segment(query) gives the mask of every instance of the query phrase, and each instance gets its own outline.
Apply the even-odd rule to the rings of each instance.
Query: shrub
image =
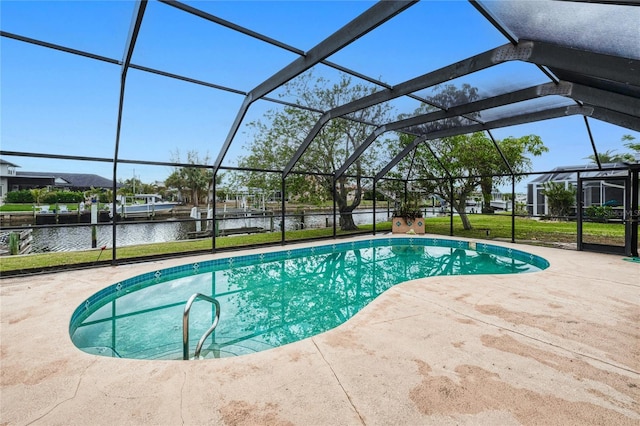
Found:
[[[592,205],[587,207],[585,211],[585,216],[590,219],[600,221],[605,221],[614,217],[615,215],[613,208],[609,205],[605,205],[601,206],[597,205]]]
[[[78,203],[84,200],[84,195],[82,192],[62,191],[55,191],[47,194],[43,196],[42,202],[49,204],[62,203]]]
[[[408,204],[403,204],[400,208],[395,210],[393,214],[394,217],[403,217],[406,219],[414,220],[417,218],[422,218],[422,211],[416,206]]]
[[[6,203],[33,203],[34,199],[32,193],[28,190],[21,190],[19,191],[12,191],[7,193],[6,198]]]
[[[558,218],[570,216],[571,208],[575,205],[576,197],[576,188],[570,184],[565,188],[564,183],[558,182],[547,182],[543,184],[544,188],[542,194],[546,196],[550,215]]]
[[[42,197],[41,201],[42,203],[51,204],[55,204],[58,200],[58,193],[56,192],[49,192]]]
[[[374,195],[372,190],[368,190],[364,192],[363,197],[364,200],[372,201],[374,199]],[[376,201],[386,201],[387,199],[383,193],[377,192],[376,191],[377,195]]]

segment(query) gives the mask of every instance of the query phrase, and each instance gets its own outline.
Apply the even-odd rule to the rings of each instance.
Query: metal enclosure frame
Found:
[[[432,106],[434,111],[419,116],[379,124],[360,146],[333,174],[333,182],[346,175],[350,167],[379,136],[387,132],[405,132],[418,137],[372,177],[374,189],[389,171],[420,144],[428,144],[430,140],[475,132],[488,132],[496,149],[501,151],[489,130],[573,115],[583,115],[594,156],[599,157],[589,126],[589,118],[603,121],[640,132],[640,57],[626,57],[562,44],[520,37],[482,1],[469,0],[475,9],[505,37],[506,44],[397,84],[390,85],[327,60],[332,55],[400,14],[409,13],[417,1],[380,1],[306,52],[284,43],[176,0],[158,0],[158,2],[186,13],[297,55],[296,59],[248,92],[132,63],[132,58],[148,4],[148,0],[136,0],[129,32],[123,51],[123,59],[116,59],[0,30],[1,37],[119,66],[121,72],[117,127],[112,158],[0,150],[0,155],[106,162],[113,164],[114,211],[118,164],[141,164],[207,168],[213,171],[214,198],[216,193],[216,177],[220,170],[234,169],[223,164],[225,157],[248,110],[258,99],[297,108],[310,109],[297,104],[267,97],[276,89],[315,65],[322,64],[379,86],[377,92],[327,111],[317,111],[321,116],[283,169],[269,172],[281,173],[282,193],[286,193],[286,177],[295,172],[296,164],[325,125],[336,118],[355,119],[348,114],[401,97],[409,97]],[[132,69],[244,96],[242,104],[212,164],[191,164],[124,159],[119,156],[120,134],[125,101],[127,72]],[[543,72],[550,82],[455,106],[435,105],[429,100],[416,95],[417,91],[486,69],[514,61],[532,64]],[[552,95],[570,99],[574,105],[521,112],[489,121],[471,118],[474,124],[454,126],[417,134],[415,126],[447,118],[460,117],[488,109]],[[626,253],[637,255],[637,215],[629,223],[630,230]],[[638,6],[633,2],[589,1],[615,8]],[[500,152],[512,178],[512,192],[515,197],[515,175],[504,155]],[[116,225],[114,220],[113,231],[114,248],[112,262],[117,264],[116,248],[117,244]],[[637,180],[638,170],[636,165],[628,165],[629,172]],[[457,178],[444,169],[450,181]],[[286,243],[283,226],[281,244]],[[636,187],[634,209],[638,208]],[[598,160],[595,170],[601,170],[602,166]],[[213,251],[217,250],[213,236]],[[410,175],[404,181],[413,180]]]

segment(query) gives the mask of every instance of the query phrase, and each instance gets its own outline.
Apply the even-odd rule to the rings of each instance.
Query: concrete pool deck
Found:
[[[640,424],[640,266],[619,256],[492,242],[542,256],[552,263],[546,271],[519,275],[435,277],[411,281],[391,288],[346,323],[323,334],[279,348],[241,357],[196,361],[150,361],[118,359],[90,355],[75,348],[68,334],[70,315],[87,297],[108,285],[145,272],[208,259],[283,249],[278,247],[49,274],[0,280],[0,370],[0,425],[184,425],[431,425],[477,424],[498,425]]]

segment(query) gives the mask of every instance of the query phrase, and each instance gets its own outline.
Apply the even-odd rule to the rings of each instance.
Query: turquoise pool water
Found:
[[[70,326],[71,338],[75,345],[85,352],[107,356],[142,359],[182,359],[182,319],[186,301],[196,292],[214,297],[221,305],[219,324],[203,346],[201,357],[212,358],[243,355],[287,344],[324,332],[345,322],[384,291],[396,284],[414,279],[439,275],[504,274],[532,272],[547,268],[548,262],[540,257],[517,250],[479,243],[470,247],[468,242],[427,238],[379,238],[366,240],[193,263],[141,275],[111,285],[92,296],[72,314]],[[215,313],[213,305],[205,301],[196,301],[191,308],[189,329],[191,356],[200,337],[212,324]]]

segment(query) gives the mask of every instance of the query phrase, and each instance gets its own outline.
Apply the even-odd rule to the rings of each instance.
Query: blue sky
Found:
[[[1,145],[3,150],[97,157],[112,157],[114,153],[120,74],[117,66],[3,38],[1,42]],[[466,1],[423,1],[327,59],[393,85],[508,42]],[[244,97],[130,69],[128,76],[119,157],[132,160],[170,161],[178,149],[185,161],[186,152],[194,150],[215,160]],[[247,92],[295,59],[296,55],[239,34],[152,0],[147,8],[132,62],[138,64],[241,90]],[[1,1],[1,30],[118,59],[122,58],[134,5],[127,1]],[[300,49],[308,50],[372,5],[370,1],[195,1],[186,3]],[[551,151],[533,162],[535,170],[548,170],[556,166],[583,164],[592,151],[582,117],[571,117],[492,131],[497,138],[538,134]],[[530,64],[509,63],[454,82],[482,87],[487,92],[520,88],[549,81]],[[44,160],[21,157],[6,157],[26,171],[72,171],[112,177],[111,164]],[[595,120],[589,120],[598,150],[625,151],[620,138],[628,133],[640,140],[639,133]],[[119,165],[120,178],[136,175],[145,182],[164,179],[172,171],[166,166]],[[223,165],[233,165],[251,136],[243,123]],[[280,107],[260,100],[252,106],[244,122],[259,119],[267,109]],[[319,64],[313,74],[336,78],[336,72]],[[414,101],[397,101],[394,105],[412,110]]]

